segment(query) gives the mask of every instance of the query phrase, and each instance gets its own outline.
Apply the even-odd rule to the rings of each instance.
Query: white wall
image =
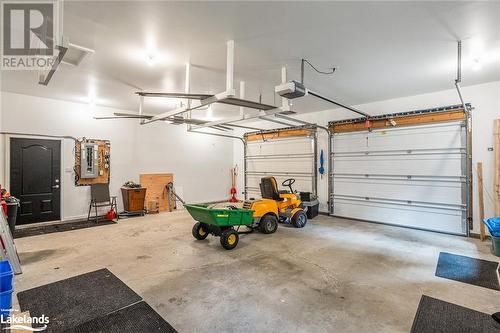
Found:
[[[232,163],[232,140],[197,134],[187,133],[184,125],[175,126],[161,123],[140,126],[137,120],[93,120],[94,115],[110,115],[114,112],[131,112],[57,100],[10,93],[1,92],[0,131],[11,132],[36,133],[48,135],[69,135],[79,138],[107,139],[111,141],[111,175],[110,190],[113,195],[117,195],[120,209],[121,205],[120,187],[125,181],[132,180],[138,182],[140,173],[163,172],[173,172],[176,186],[187,202],[196,202],[220,200],[228,197],[230,185],[230,170]],[[63,140],[62,149],[62,217],[66,220],[86,216],[90,197],[90,187],[75,187],[73,167],[74,161],[73,140]],[[0,184],[8,184],[8,140],[4,140],[0,153],[0,168],[4,168],[4,172],[0,172]]]
[[[484,176],[484,183],[487,191],[493,193],[493,152],[487,150],[493,146],[493,120],[500,118],[500,81],[464,87],[462,91],[466,102],[471,103],[474,108],[473,113],[473,138],[474,190],[473,194],[474,204],[473,210],[474,216],[474,222],[473,233],[479,233],[479,223],[477,193],[477,176],[475,168],[477,162],[483,162]],[[375,102],[356,106],[358,108],[372,115],[400,112],[451,105],[460,104],[455,88],[431,93]],[[298,115],[297,118],[324,126],[330,121],[357,117],[355,113],[342,109],[333,109],[324,111],[314,112]],[[324,212],[329,211],[326,204],[328,179],[325,175],[322,180],[318,178],[318,192],[320,199],[320,210]],[[233,149],[236,163],[243,166],[243,161],[241,144],[235,143]],[[327,142],[327,136],[322,129],[319,133],[318,147],[326,152],[328,151]],[[493,203],[487,194],[485,194],[485,216],[493,216]],[[243,180],[241,176],[238,185],[238,189],[243,189]],[[255,123],[252,125],[261,125],[264,123]]]

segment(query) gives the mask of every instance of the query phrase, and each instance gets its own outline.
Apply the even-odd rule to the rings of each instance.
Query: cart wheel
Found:
[[[192,230],[192,234],[196,239],[200,240],[204,240],[208,235],[208,231],[206,227],[203,223],[198,222],[193,226]]]
[[[307,215],[303,212],[305,211],[297,211],[293,217],[292,218],[292,224],[297,228],[301,228],[305,226],[307,222]]]
[[[277,230],[278,226],[278,222],[276,216],[272,215],[265,215],[261,220],[259,224],[259,228],[261,232],[265,234],[269,234],[273,233]]]
[[[231,250],[235,248],[236,247],[238,243],[239,237],[238,233],[233,229],[229,229],[222,232],[220,238],[221,245],[227,250]]]

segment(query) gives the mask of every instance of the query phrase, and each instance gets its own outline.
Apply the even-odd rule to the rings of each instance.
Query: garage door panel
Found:
[[[248,143],[247,148],[247,156],[272,155],[281,155],[301,153],[313,153],[313,147],[312,142],[310,138],[289,138],[291,139],[269,140],[265,142],[256,142]]]
[[[349,133],[335,134],[335,138],[333,146],[333,151],[340,153],[344,152],[361,151],[395,150],[399,149],[403,146],[407,149],[417,150],[421,149],[458,148],[462,148],[461,135],[461,126],[454,123],[444,126],[427,126],[417,129],[402,128],[385,130],[375,130],[371,132],[357,133]],[[440,137],[438,141],[435,140],[436,136]]]
[[[371,157],[344,157],[334,158],[333,169],[335,174],[370,174],[374,175],[381,174],[390,175],[441,176],[449,176],[458,177],[462,176],[461,164],[462,162],[461,154],[453,155],[401,156],[395,156],[381,157],[377,156]]]
[[[260,192],[260,188],[259,186],[261,178],[267,175],[247,175],[247,188],[248,198],[255,197],[261,197]],[[312,183],[310,177],[306,177],[294,176],[296,180],[295,184],[292,186],[294,190],[306,192],[313,192]],[[288,190],[288,188],[283,187],[281,184],[284,180],[291,177],[285,176],[275,176],[278,183],[278,188],[281,190]]]
[[[363,198],[382,198],[418,202],[433,202],[454,205],[462,205],[461,195],[462,191],[462,182],[451,181],[447,182],[423,181],[416,182],[401,180],[394,180],[386,179],[382,180],[370,179],[355,179],[351,178],[341,179],[337,178],[335,181],[334,195],[340,195],[355,196]]]
[[[466,164],[465,129],[462,121],[436,124],[394,128],[380,130],[334,134],[332,138],[331,211],[333,215],[451,233],[466,234]]]
[[[262,177],[274,176],[277,180],[279,189],[285,189],[280,185],[285,179],[294,178],[296,181],[293,187],[295,190],[316,193],[315,183],[316,184],[315,160],[316,138],[314,131],[311,136],[289,137],[283,137],[276,139],[267,139],[264,141],[253,141],[247,142],[246,152],[245,150],[246,188],[247,198],[260,198],[260,192],[259,184]]]
[[[395,205],[379,203],[375,204],[359,202],[353,202],[339,199],[335,201],[336,208],[335,215],[343,217],[372,221],[377,222],[422,229],[459,234],[464,234],[465,232],[460,223],[456,222],[462,218],[462,212],[457,210],[434,209],[414,207],[402,207]],[[374,219],[374,211],[378,212]]]
[[[304,159],[302,158],[292,158],[288,159],[284,158],[278,159],[261,159],[257,160],[247,159],[247,169],[250,172],[254,170],[259,171],[265,170],[266,172],[275,173],[293,173],[298,174],[307,172],[308,173],[312,173],[313,171],[311,163],[311,158]]]

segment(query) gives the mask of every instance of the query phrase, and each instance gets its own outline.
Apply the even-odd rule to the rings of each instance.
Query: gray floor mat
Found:
[[[67,333],[92,333],[96,332],[103,333],[115,333],[136,332],[147,333],[151,332],[160,333],[173,333],[178,332],[145,302],[140,302],[102,317],[96,318],[64,332]]]
[[[94,220],[86,221],[86,220],[74,222],[61,223],[49,225],[39,226],[35,226],[27,228],[19,228],[15,230],[14,237],[15,239],[39,235],[75,230],[106,225],[117,224],[117,222],[104,219],[100,219],[96,224]]]
[[[48,316],[50,320],[46,332],[61,332],[90,320],[113,312],[142,300],[143,299],[107,269],[102,269],[80,275],[17,293],[21,311],[30,311],[31,316]]]
[[[470,284],[496,290],[500,290],[500,286],[498,276],[499,263],[495,262],[447,253],[445,252],[440,252],[435,275],[439,277],[445,278]]]
[[[488,314],[477,311],[427,296],[423,295],[417,310],[412,327],[411,333],[433,333],[437,332],[444,333],[489,333],[500,332],[500,325]]]

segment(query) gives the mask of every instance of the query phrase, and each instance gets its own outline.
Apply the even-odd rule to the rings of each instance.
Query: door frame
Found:
[[[60,142],[60,178],[60,199],[59,197],[60,205],[60,214],[59,221],[64,221],[64,196],[65,192],[64,171],[65,173],[64,164],[64,144],[65,140],[62,138],[58,138],[50,137],[39,135],[17,135],[6,134],[4,138],[5,138],[5,145],[4,149],[5,153],[4,177],[5,181],[5,188],[10,188],[10,158],[11,154],[10,147],[11,138],[38,139],[58,141]]]

